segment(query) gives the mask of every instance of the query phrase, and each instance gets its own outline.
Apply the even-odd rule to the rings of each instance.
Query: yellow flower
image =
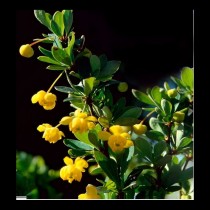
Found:
[[[136,134],[140,135],[145,134],[147,130],[147,126],[142,124],[144,123],[142,121],[138,124],[133,125],[133,130]]]
[[[95,122],[97,122],[97,118],[93,116],[87,116],[89,115],[85,112],[82,112],[81,109],[77,109],[74,113],[74,115],[72,116],[67,116],[63,117],[60,121],[60,124],[65,125],[69,125],[69,130],[73,133],[79,132],[82,133],[87,132],[89,130],[94,128],[95,126]]]
[[[81,193],[78,197],[78,199],[98,199],[102,198],[98,195],[97,190],[98,189],[94,186],[90,184],[89,183],[86,187],[86,193],[82,194]]]
[[[75,158],[75,164],[72,159],[66,156],[64,159],[64,163],[67,165],[65,166],[60,169],[60,176],[63,180],[67,180],[70,184],[71,183],[75,180],[79,182],[81,181],[82,176],[82,172],[85,172],[85,169],[83,169],[88,167],[88,163],[83,159],[79,157]]]
[[[37,128],[38,131],[43,132],[44,132],[42,138],[46,139],[45,140],[50,142],[51,143],[56,143],[57,141],[63,139],[61,138],[65,136],[63,132],[58,129],[57,127],[53,127],[49,124],[41,124],[43,125],[39,125]]]
[[[117,153],[121,152],[126,148],[130,148],[128,147],[133,146],[133,142],[132,142],[130,134],[127,132],[129,132],[131,128],[130,126],[126,126],[114,125],[109,128],[109,131],[111,132],[104,131],[100,131],[98,134],[99,139],[104,140],[102,141],[108,140],[108,144],[112,151]]]
[[[19,50],[19,53],[24,57],[29,58],[33,56],[34,55],[34,51],[32,47],[30,46],[32,45],[26,44],[24,45],[22,45]]]
[[[42,107],[46,110],[51,110],[55,107],[57,98],[55,94],[50,93],[46,92],[43,90],[40,91],[33,95],[31,99],[32,103],[37,103],[38,101],[39,105],[44,106]]]

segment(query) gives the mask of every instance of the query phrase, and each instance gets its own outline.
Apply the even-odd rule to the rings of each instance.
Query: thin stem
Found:
[[[49,39],[49,37],[45,37],[47,38],[40,39],[28,45],[32,46],[36,44],[45,40]]]
[[[145,118],[140,122],[142,123],[151,115],[156,111],[154,110],[152,111],[145,116]]]
[[[183,168],[183,172],[185,170],[189,162],[189,159],[187,159]]]
[[[63,71],[62,71],[52,84],[48,90],[47,93],[49,93],[54,86],[55,84],[59,79],[61,77],[63,73]]]

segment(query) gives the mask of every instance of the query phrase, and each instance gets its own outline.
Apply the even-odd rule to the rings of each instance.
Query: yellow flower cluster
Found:
[[[38,102],[40,104],[38,105],[44,106],[42,107],[46,110],[51,110],[55,107],[57,98],[56,95],[48,92],[43,91],[45,90],[40,90],[40,91],[33,95],[31,99],[31,100],[33,104]]]
[[[61,131],[56,127],[53,127],[49,124],[45,123],[43,124],[38,126],[37,129],[40,132],[44,132],[42,138],[46,139],[45,140],[50,142],[51,143],[55,143],[59,140],[60,140],[65,136],[63,132]]]
[[[88,167],[88,163],[83,159],[79,157],[76,158],[74,163],[71,158],[70,158],[66,156],[64,159],[64,163],[67,165],[63,167],[60,170],[60,176],[63,180],[67,180],[70,184],[71,183],[75,180],[79,182],[81,181],[82,176],[82,172],[85,172],[85,169],[83,169]]]
[[[96,121],[97,123],[97,118],[93,116],[87,116],[89,115],[85,112],[82,112],[81,109],[77,109],[74,113],[74,115],[72,116],[66,116],[61,119],[59,123],[63,125],[67,125],[69,126],[69,130],[73,133],[79,132],[82,133],[94,128],[95,126]]]
[[[78,197],[78,199],[98,199],[102,198],[98,195],[97,189],[94,185],[88,184],[86,187],[86,193],[82,194],[81,193]]]
[[[98,133],[99,139],[104,140],[104,141],[108,140],[108,144],[112,151],[117,153],[121,152],[126,148],[130,148],[128,147],[133,146],[133,142],[132,142],[130,134],[128,133],[131,129],[130,126],[126,126],[114,125],[109,128],[109,130],[110,132],[105,131],[101,131]]]

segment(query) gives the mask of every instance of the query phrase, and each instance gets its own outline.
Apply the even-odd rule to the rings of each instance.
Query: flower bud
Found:
[[[126,92],[128,89],[128,84],[125,82],[120,82],[118,86],[118,91],[121,92]]]
[[[174,113],[173,116],[173,120],[178,123],[179,123],[183,122],[185,117],[185,113],[178,111]]]
[[[141,123],[133,125],[133,129],[136,134],[141,135],[145,133],[146,133],[147,129],[147,126],[142,124],[143,123]]]
[[[175,89],[171,89],[167,91],[167,95],[171,98],[175,98],[177,95],[177,90]]]
[[[29,58],[33,56],[34,55],[34,51],[32,47],[28,44],[24,44],[26,45],[22,45],[19,50],[19,53],[24,57]]]

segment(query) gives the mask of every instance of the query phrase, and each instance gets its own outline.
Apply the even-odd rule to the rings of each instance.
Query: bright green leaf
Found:
[[[154,86],[151,91],[151,95],[154,100],[159,104],[160,104],[162,96],[161,95],[160,88],[158,86]]]
[[[69,139],[64,139],[63,141],[66,146],[71,148],[73,149],[88,150],[93,150],[93,147],[83,142],[77,140]]]
[[[181,71],[181,79],[186,86],[190,87],[190,90],[193,90],[194,88],[194,74],[193,69],[188,67],[184,67]]]
[[[65,93],[70,93],[75,91],[71,88],[66,86],[54,86],[54,87],[57,91]]]
[[[161,106],[166,116],[170,116],[171,114],[172,109],[172,105],[169,101],[165,99],[161,99]]]
[[[63,15],[63,18],[64,28],[67,35],[68,35],[72,26],[73,20],[73,10],[64,10],[62,11]]]
[[[46,56],[39,56],[37,59],[43,62],[49,63],[57,65],[60,65],[60,63],[55,60],[50,58]]]
[[[63,36],[64,32],[64,26],[63,13],[59,11],[56,11],[53,16],[51,22],[51,28],[54,33],[58,36],[60,37]]]
[[[165,135],[169,134],[168,133],[168,131],[165,125],[160,122],[157,118],[151,117],[149,121],[149,124],[152,129],[160,132]]]
[[[38,46],[38,49],[46,56],[52,58],[50,59],[54,59],[51,51],[47,50],[44,48],[40,46]]]
[[[92,91],[94,86],[94,83],[96,79],[95,77],[91,77],[87,78],[83,80],[84,88],[84,92],[87,97]]]
[[[178,148],[184,147],[188,145],[192,142],[192,138],[184,137],[180,140],[180,143],[178,147],[180,147]]]
[[[36,18],[40,23],[44,25],[50,30],[51,30],[50,23],[50,21],[52,17],[49,13],[47,13],[43,10],[34,10],[34,14]]]
[[[71,65],[71,61],[69,56],[68,55],[65,51],[65,50],[52,46],[52,47],[51,51],[54,58],[59,62],[64,65],[69,65],[67,66]]]
[[[65,70],[68,68],[64,66],[54,65],[50,65],[46,67],[46,69],[51,70]]]
[[[155,103],[144,93],[138,90],[132,89],[132,93],[134,96],[136,98],[140,101],[147,104],[151,105],[155,105]]]

